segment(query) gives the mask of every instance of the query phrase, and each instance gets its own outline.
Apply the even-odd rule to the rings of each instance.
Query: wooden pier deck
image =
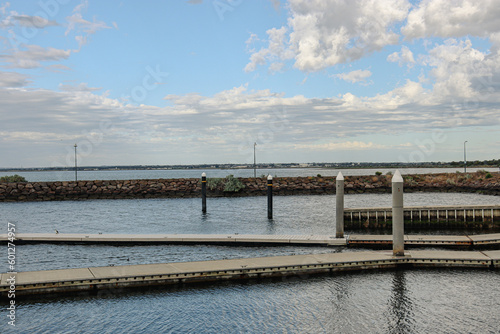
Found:
[[[44,294],[85,292],[96,293],[100,290],[154,286],[165,286],[182,284],[228,280],[261,279],[269,277],[300,276],[316,274],[333,274],[340,271],[379,269],[403,267],[465,267],[491,269],[500,269],[500,250],[488,251],[413,251],[406,251],[405,256],[395,258],[390,251],[351,252],[238,259],[176,263],[168,263],[105,267],[97,267],[12,273],[0,273],[0,295],[5,299],[14,285],[16,296]]]
[[[332,235],[257,235],[235,234],[115,234],[87,234],[45,233],[18,233],[15,240],[16,244],[41,243],[97,244],[131,244],[135,245],[156,244],[218,244],[231,246],[246,245],[264,246],[269,245],[338,246],[356,246],[360,245],[369,246],[392,245],[392,235],[348,235],[344,238],[336,238]],[[405,235],[405,245],[412,246],[467,246],[471,247],[500,245],[500,233],[494,234],[468,235]],[[0,240],[7,241],[7,234],[0,234]]]

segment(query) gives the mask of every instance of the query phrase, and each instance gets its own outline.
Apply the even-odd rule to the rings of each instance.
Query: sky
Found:
[[[254,143],[258,162],[385,162],[462,161],[466,152],[467,160],[498,159],[500,150],[500,0],[184,0],[168,1],[28,0],[7,2],[0,0],[0,167],[73,167],[76,143],[79,166],[253,163]]]

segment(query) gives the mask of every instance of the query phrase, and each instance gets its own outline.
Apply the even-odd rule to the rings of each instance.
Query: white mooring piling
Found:
[[[403,185],[404,181],[398,169],[396,171],[392,179],[392,211],[393,241],[393,256],[404,256],[404,225],[403,202]]]

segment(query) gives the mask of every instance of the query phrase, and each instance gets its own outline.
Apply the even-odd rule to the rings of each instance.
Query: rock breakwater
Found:
[[[0,202],[31,201],[82,200],[89,199],[118,199],[141,198],[182,198],[197,197],[201,196],[201,184],[200,179],[157,179],[153,180],[76,181],[72,182],[34,182],[0,183]],[[465,174],[461,173],[447,174],[426,174],[404,175],[404,182],[405,192],[467,192],[494,195],[500,195],[500,173],[477,172]],[[274,195],[310,195],[335,194],[335,177],[274,177]],[[391,175],[379,175],[377,176],[345,176],[345,194],[370,193],[391,193]],[[229,197],[262,196],[266,194],[266,178],[239,178],[244,187],[237,192],[227,192],[220,189],[208,190],[207,197]]]

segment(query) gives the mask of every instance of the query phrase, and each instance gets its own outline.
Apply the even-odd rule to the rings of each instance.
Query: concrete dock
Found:
[[[484,234],[480,235],[464,235],[460,236],[446,235],[404,235],[404,242],[405,246],[467,246],[471,247],[500,245],[500,234]],[[348,239],[348,246],[365,245],[369,246],[380,245],[392,245],[392,235],[351,235]]]
[[[87,234],[65,233],[16,233],[16,244],[39,243],[58,243],[97,244],[212,244],[235,245],[282,245],[345,246],[347,243],[346,238],[335,238],[335,236],[323,235],[261,235],[239,234]],[[0,240],[7,240],[7,234],[0,234]]]
[[[332,274],[343,271],[396,268],[443,267],[464,267],[494,269],[500,269],[500,250],[490,251],[421,251],[406,251],[404,256],[393,257],[392,251],[379,251],[334,253],[269,257],[193,262],[101,267],[25,272],[0,274],[0,294],[5,300],[14,283],[16,296],[44,294],[84,292],[96,293],[101,290],[154,286],[165,286],[191,283],[230,280],[259,279],[274,277],[299,276],[303,278],[315,274]]]
[[[392,245],[392,235],[347,235],[343,238],[337,238],[333,235],[256,235],[234,234],[150,234],[87,234],[45,233],[18,233],[15,240],[16,244],[41,243],[98,244],[124,244],[141,245],[148,244],[215,244],[232,246],[245,245],[263,246],[274,245],[328,246],[375,246]],[[404,235],[404,246],[462,246],[475,247],[500,245],[500,233],[494,234],[468,235]],[[0,240],[7,241],[7,234],[0,234]]]
[[[478,223],[498,223],[500,220],[500,205],[462,205],[460,206],[404,206],[404,216],[405,222],[425,223],[426,222],[441,222]],[[392,208],[388,207],[374,207],[370,208],[344,208],[344,221],[351,224],[359,222],[364,223],[376,222],[374,223],[392,221]]]

